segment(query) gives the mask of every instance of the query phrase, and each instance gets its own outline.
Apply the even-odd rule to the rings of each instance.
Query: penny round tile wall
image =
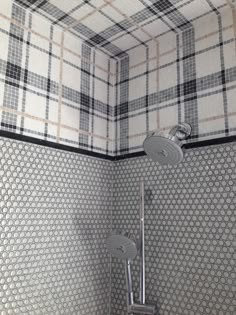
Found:
[[[227,144],[186,151],[184,162],[174,167],[162,167],[151,161],[148,157],[137,158],[116,162],[115,168],[113,228],[129,231],[137,238],[139,234],[139,184],[142,179],[145,183],[145,230],[146,252],[146,294],[148,302],[157,303],[160,315],[236,315],[236,303],[235,292],[236,288],[235,253],[236,219],[235,207],[236,199],[236,144]],[[112,315],[126,315],[126,298],[124,268],[123,263],[114,258],[112,262]],[[135,298],[139,299],[139,260],[137,257],[133,263]]]
[[[97,159],[26,143],[0,138],[0,186],[1,190],[0,235],[0,315],[15,314],[40,314],[44,315],[61,314],[92,314],[103,315],[109,313],[109,298],[110,276],[109,265],[110,259],[106,251],[104,241],[110,228],[112,198],[111,179],[112,166],[111,162]]]

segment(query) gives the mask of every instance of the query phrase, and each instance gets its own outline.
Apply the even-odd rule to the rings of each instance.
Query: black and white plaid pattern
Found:
[[[89,45],[99,47],[107,52],[108,55],[112,56],[124,57],[127,51],[133,46],[138,46],[149,40],[134,24],[137,23],[146,29],[155,37],[159,37],[171,30],[174,32],[183,31],[191,27],[191,19],[196,15],[194,11],[196,10],[198,15],[214,10],[206,5],[207,0],[200,1],[196,0],[134,0],[130,1],[124,0],[117,0],[112,3],[116,8],[132,18],[133,22],[128,18],[123,16],[115,11],[114,8],[108,5],[94,13],[92,12],[110,0],[79,0],[78,3],[61,1],[39,0],[35,1],[27,0],[15,0],[15,2],[24,7],[40,14],[50,20],[53,25],[58,25],[64,28],[73,24],[88,14],[92,15],[72,27],[70,31],[83,40],[86,40]],[[213,6],[218,6],[226,2],[222,0],[211,0]]]
[[[149,131],[160,129],[166,130],[182,121],[189,122],[192,128],[192,133],[187,142],[194,142],[236,135],[236,109],[234,101],[236,94],[236,67],[235,36],[231,9],[224,3],[217,7],[213,5],[213,1],[206,0],[206,4],[210,8],[209,12],[188,22],[178,13],[175,18],[168,16],[169,22],[176,23],[175,29],[159,38],[159,45],[160,51],[159,66],[157,67],[154,57],[149,59],[147,71],[146,49],[140,46],[129,50],[130,60],[137,59],[131,63],[137,67],[131,67],[128,80],[122,78],[122,70],[120,70],[120,76],[117,83],[117,89],[121,91],[124,81],[129,91],[129,101],[122,102],[116,105],[118,138],[118,144],[116,150],[117,155],[141,151],[143,150],[142,144]],[[147,42],[151,57],[155,55],[155,46],[154,42]],[[157,91],[156,74],[159,73],[159,90]],[[129,126],[126,131],[122,126]],[[180,20],[185,21],[180,26]],[[159,118],[159,124],[157,120],[157,114]]]
[[[59,96],[60,68],[60,50],[61,30],[36,14],[29,12],[20,6],[9,1],[5,3],[0,12],[11,20],[1,19],[4,24],[0,24],[0,82],[1,130],[25,135],[53,142],[57,142]],[[108,104],[109,89],[111,89],[111,79],[108,74],[109,59],[102,53],[93,49],[93,53],[97,60],[101,60],[100,65],[105,71],[92,64],[92,55],[91,48],[69,33],[65,34],[63,62],[61,114],[61,123],[59,139],[59,143],[75,147],[111,155],[113,151],[113,141],[108,141],[111,137],[114,108]],[[84,60],[69,51],[69,49],[81,55]],[[94,126],[92,130],[89,121],[93,121]],[[44,36],[50,40],[45,40]],[[93,94],[91,87],[93,85]]]
[[[110,1],[96,0],[72,2],[43,0],[34,1],[16,0],[13,4],[10,0],[3,3],[0,11],[4,16],[0,17],[3,23],[0,29],[0,73],[1,129],[4,130],[113,156],[142,151],[142,143],[148,132],[159,128],[165,130],[181,121],[189,122],[193,129],[188,142],[192,142],[223,137],[235,134],[236,123],[234,102],[236,73],[235,32],[234,5],[229,6],[224,0],[158,0],[120,0]],[[64,29],[69,28],[64,34],[63,56],[61,61],[61,36]]]

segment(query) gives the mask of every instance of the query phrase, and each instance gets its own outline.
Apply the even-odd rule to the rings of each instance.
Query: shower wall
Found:
[[[110,259],[105,247],[104,241],[110,228],[112,204],[112,162],[17,141],[0,138],[0,186],[1,190],[0,235],[0,298],[0,311],[1,315],[14,314],[36,314],[49,315],[56,314],[105,315],[109,314],[110,300],[110,270],[109,265]]]
[[[25,9],[9,0],[1,4],[0,13],[1,26],[0,31],[0,131],[4,131],[92,152],[100,153],[108,157],[142,151],[142,143],[148,132],[159,129],[166,130],[181,121],[189,121],[193,130],[188,142],[193,142],[236,135],[236,117],[234,103],[236,92],[236,63],[235,36],[236,28],[235,11],[223,0],[215,1],[213,6],[211,1],[207,0],[201,8],[202,13],[196,10],[197,16],[191,20],[185,20],[180,7],[176,16],[176,29],[166,26],[158,37],[151,41],[148,37],[142,44],[127,50],[119,61],[112,58],[94,47],[87,46],[84,41],[69,30],[64,32],[60,27],[34,12]],[[185,4],[185,10],[193,10],[198,1],[193,1],[189,5]],[[152,29],[147,30],[152,34]]]
[[[117,119],[116,130],[117,138],[116,155],[143,151],[142,144],[144,139],[149,131],[160,130],[166,131],[183,120],[192,125],[192,133],[187,142],[195,142],[224,137],[236,134],[236,113],[235,109],[236,87],[236,63],[235,34],[236,30],[235,9],[230,8],[227,1],[211,1],[202,1],[202,15],[196,7],[196,17],[191,20],[186,20],[181,12],[189,10],[194,11],[194,7],[199,5],[198,1],[190,1],[177,10],[173,7],[169,15],[160,17],[163,29],[159,30],[163,34],[152,41],[148,40],[143,44],[127,51],[129,58],[122,59],[116,87],[117,100],[116,107]],[[156,29],[146,27],[150,34],[155,33]],[[168,21],[177,26],[173,28],[168,25]],[[166,28],[163,27],[163,20],[166,24]]]
[[[129,230],[137,239],[139,235],[139,185],[142,179],[145,183],[145,200],[146,282],[146,292],[147,302],[157,303],[159,315],[234,315],[236,311],[235,286],[236,276],[235,269],[236,259],[234,249],[236,232],[235,228],[236,180],[236,145],[233,143],[187,150],[182,163],[174,167],[160,166],[146,157],[129,159],[115,162],[114,173],[114,208],[112,218],[113,229]],[[129,56],[121,60],[116,83],[116,114],[117,120],[115,128],[116,140],[115,152],[118,156],[129,157],[125,154],[143,152],[143,142],[148,132],[158,130],[166,131],[183,120],[192,125],[192,135],[186,142],[191,143],[233,136],[236,134],[236,113],[235,109],[236,89],[235,8],[229,6],[230,1],[206,1],[202,2],[202,15],[196,8],[196,17],[191,20],[184,19],[184,10],[194,11],[194,5],[198,5],[198,1],[185,2],[176,11],[172,1],[165,4],[172,8],[167,15],[158,13],[162,23],[162,35],[151,41],[147,39],[143,44],[126,51]],[[112,257],[111,315],[127,315],[124,266],[121,261]],[[135,300],[139,300],[139,259],[135,258],[133,265]],[[145,30],[151,34],[157,30],[148,28],[148,21]]]
[[[206,0],[203,14],[190,21],[176,21],[179,27],[163,29],[162,35],[153,41],[143,40],[141,45],[125,52],[120,60],[110,58],[95,47],[89,47],[78,36],[51,23],[30,9],[26,10],[10,0],[3,0],[0,9],[0,136],[17,137],[23,142],[0,137],[0,180],[1,192],[0,235],[1,239],[0,280],[0,314],[126,315],[126,300],[123,264],[115,259],[111,262],[103,243],[111,226],[138,234],[139,182],[145,180],[147,300],[158,304],[160,315],[185,315],[201,314],[233,315],[235,311],[235,280],[233,243],[235,235],[235,174],[236,147],[234,143],[187,151],[185,161],[173,168],[158,166],[145,157],[116,162],[106,161],[120,155],[143,151],[142,143],[148,132],[158,129],[165,131],[182,120],[189,122],[194,129],[188,143],[235,135],[236,117],[235,107],[236,89],[236,55],[235,51],[236,13],[222,0],[215,1],[216,7],[212,7],[210,0]],[[46,147],[47,145],[99,156],[105,160]],[[135,293],[138,293],[138,258],[133,264]],[[27,143],[23,141],[42,142],[45,146]],[[181,19],[181,5],[175,17]]]
[[[81,39],[68,31],[64,32],[58,25],[52,24],[47,20],[36,14],[19,6],[10,0],[5,0],[1,2],[0,13],[0,123],[0,130],[68,146],[109,155],[113,155],[113,116],[114,112],[113,97],[114,64],[106,55],[84,44]]]
[[[139,238],[139,184],[142,179],[145,184],[145,231],[146,253],[146,301],[157,303],[160,315],[217,315],[234,315],[236,311],[236,304],[235,293],[236,287],[235,258],[236,218],[235,208],[236,200],[236,143],[187,150],[185,158],[178,166],[160,166],[146,157],[136,158],[115,162],[114,171],[114,194],[113,229],[120,229],[131,232],[135,237]],[[127,315],[124,266],[122,262],[114,258],[112,262],[112,292],[111,315]],[[133,264],[135,299],[138,300],[139,284],[139,259],[135,258]]]
[[[15,137],[23,141],[10,140],[0,137],[0,185],[1,189],[0,234],[0,311],[1,315],[12,314],[82,314],[95,314],[100,315],[109,314],[110,302],[110,259],[103,243],[110,228],[112,205],[112,162],[32,144],[25,141],[62,146],[68,150],[83,149],[94,154],[112,155],[113,147],[112,130],[113,116],[112,93],[113,67],[107,56],[83,44],[81,39],[68,32],[63,35],[62,30],[31,11],[26,10],[9,0],[3,0],[0,6],[0,135]]]

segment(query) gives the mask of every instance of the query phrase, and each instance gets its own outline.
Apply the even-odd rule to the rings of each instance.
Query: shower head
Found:
[[[111,233],[106,240],[106,245],[108,250],[111,255],[117,258],[122,259],[134,259],[138,253],[137,246],[135,241],[129,233],[127,233],[116,231],[112,231]]]
[[[173,165],[177,164],[183,160],[183,152],[181,148],[182,144],[181,142],[189,136],[191,132],[191,126],[186,123],[182,123],[172,128],[168,134],[164,134],[159,132],[154,132],[144,140],[143,146],[145,151],[147,155],[151,157],[153,161],[158,162],[162,165],[168,164]]]

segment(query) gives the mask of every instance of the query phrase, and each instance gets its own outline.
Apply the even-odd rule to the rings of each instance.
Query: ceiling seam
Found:
[[[234,38],[235,46],[235,53],[236,51],[236,8],[234,4],[233,4],[231,0],[225,0],[228,6],[230,7],[232,15],[233,21]]]
[[[110,8],[111,7],[120,14],[127,19],[135,26],[139,29],[145,34],[152,40],[156,42],[157,44],[158,42],[155,37],[153,37],[150,33],[145,30],[136,22],[130,17],[127,15],[113,4],[114,3],[110,3],[109,2],[108,0],[101,0],[106,3],[109,3]]]
[[[8,17],[0,12],[0,17],[8,21],[24,30],[33,34],[51,43],[56,46],[60,47],[59,43],[49,38],[42,34],[38,33],[38,32],[27,27],[21,24],[17,21],[13,19]],[[53,25],[53,22],[43,15],[40,14],[36,11],[29,10],[29,8],[25,8],[11,0],[12,3],[18,7],[30,12],[30,14],[34,14],[38,17],[54,27],[58,28],[62,33],[63,31],[63,27],[59,25]],[[72,50],[67,47],[64,47],[64,51],[65,50],[76,56],[82,60],[89,63],[93,64],[91,61],[83,57],[78,53]],[[95,65],[96,67],[103,71],[107,73],[107,71],[100,66],[96,64]],[[79,39],[82,43],[86,40]],[[104,53],[103,51],[99,49],[100,53]],[[112,58],[112,55],[109,55],[109,59]],[[110,73],[110,75],[114,76],[114,73]],[[71,35],[76,37],[76,35],[72,34]],[[106,56],[108,56],[107,53]]]
[[[79,24],[87,18],[88,18],[100,10],[101,10],[105,7],[109,5],[112,2],[116,0],[109,0],[102,5],[98,7],[97,7],[92,11],[82,17],[67,27],[63,29],[64,34],[65,33],[69,31],[72,28]],[[86,43],[87,39],[84,39],[83,44],[86,45],[91,48],[93,48],[96,46],[92,47],[90,46]],[[108,54],[109,56],[109,60],[112,57],[116,58],[115,57],[115,56]],[[96,48],[100,50],[103,52],[103,50],[99,47]],[[107,50],[106,51],[107,53]]]

